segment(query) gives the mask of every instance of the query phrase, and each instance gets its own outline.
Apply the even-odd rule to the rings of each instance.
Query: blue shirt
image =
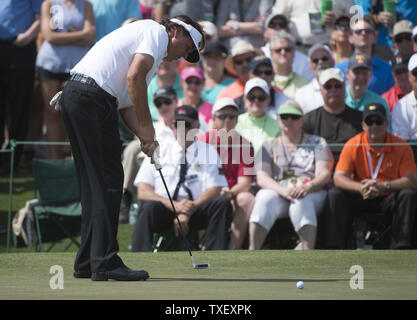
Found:
[[[0,39],[8,41],[14,39],[18,35],[28,30],[35,20],[35,15],[40,13],[43,0],[0,0]]]
[[[394,84],[394,80],[391,72],[391,68],[390,64],[379,58],[373,55],[372,60],[373,73],[371,79],[368,89],[369,90],[380,95],[381,95],[390,89]],[[347,65],[348,67],[348,60],[343,62],[336,65],[335,67],[341,69],[346,76]]]
[[[99,41],[103,37],[121,26],[126,19],[131,18],[142,18],[141,13],[139,7],[139,2],[136,0],[89,0],[93,7],[95,19],[96,33],[96,37],[95,42]]]

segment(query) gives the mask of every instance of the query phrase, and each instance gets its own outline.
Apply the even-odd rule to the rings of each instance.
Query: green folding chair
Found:
[[[39,199],[39,204],[35,205],[33,208],[39,245],[39,250],[43,252],[43,242],[52,242],[50,247],[45,251],[51,250],[54,245],[59,241],[66,238],[71,239],[63,251],[65,251],[74,243],[79,247],[80,245],[76,238],[80,234],[81,224],[81,207],[79,186],[74,161],[73,159],[59,159],[55,160],[47,159],[38,159],[34,158],[32,163],[32,167],[36,192]]]

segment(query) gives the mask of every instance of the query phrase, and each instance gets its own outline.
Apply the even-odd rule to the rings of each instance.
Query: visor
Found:
[[[202,38],[202,34],[196,29],[191,25],[184,22],[178,19],[172,18],[174,19],[170,19],[170,21],[179,25],[180,25],[186,29],[190,36],[193,42],[196,49],[192,52],[185,58],[188,62],[195,63],[199,61],[200,60],[199,47],[200,42],[201,44]]]

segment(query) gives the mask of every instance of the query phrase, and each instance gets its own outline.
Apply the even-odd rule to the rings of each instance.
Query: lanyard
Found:
[[[384,153],[383,152],[379,158],[375,171],[373,170],[371,158],[369,150],[366,150],[368,165],[371,176],[371,179],[374,180],[376,179],[382,164],[382,161],[384,157]]]

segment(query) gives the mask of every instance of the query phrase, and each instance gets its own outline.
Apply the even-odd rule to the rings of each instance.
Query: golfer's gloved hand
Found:
[[[54,96],[49,103],[51,107],[54,105],[55,105],[55,109],[56,111],[60,111],[61,109],[60,100],[62,93],[62,91],[59,91],[58,93],[54,95]]]

